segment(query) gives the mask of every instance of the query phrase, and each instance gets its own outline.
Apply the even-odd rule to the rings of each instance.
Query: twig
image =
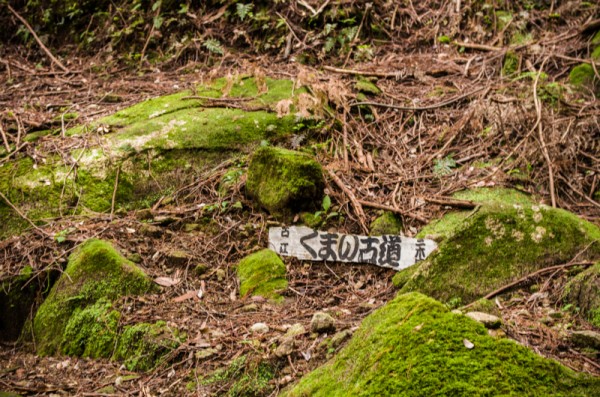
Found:
[[[323,66],[323,69],[333,72],[343,74],[347,74],[365,76],[369,76],[387,78],[391,77],[396,79],[404,77],[403,72],[380,72],[362,71],[350,69],[338,68],[330,66]]]
[[[522,284],[534,277],[557,270],[564,269],[577,266],[591,266],[596,262],[588,261],[581,262],[569,263],[544,268],[529,274],[517,280],[499,288],[491,292],[482,298],[480,299],[490,299],[507,291],[513,288],[518,285]],[[470,307],[474,302],[470,304],[464,307]]]
[[[298,37],[293,29],[290,24],[285,17],[278,12],[275,13],[284,21],[284,22],[296,40],[301,44],[304,42]]]
[[[358,200],[359,203],[367,207],[385,210],[400,214],[400,215],[411,218],[423,223],[428,223],[427,219],[417,214],[410,213],[399,209],[398,208],[376,203],[371,202],[363,200]]]
[[[540,121],[537,125],[538,127],[538,133],[540,141],[543,154],[547,162],[549,174],[549,179],[551,199],[552,207],[556,209],[556,200],[555,191],[554,176],[552,162],[549,155],[544,139],[543,134],[543,129],[541,121],[542,115],[541,113],[542,111],[540,99],[538,97],[537,92],[537,88],[540,76],[542,72],[544,65],[548,58],[545,58],[536,76],[533,86],[533,90],[534,102],[536,109],[537,116]]]
[[[112,197],[110,218],[112,221],[114,214],[115,206],[117,190],[118,189],[119,177],[121,169],[120,165],[117,169],[114,186]]]
[[[563,180],[570,188],[582,197],[593,205],[599,208],[600,208],[600,203],[592,199],[582,192],[570,184],[567,179],[563,177],[559,173],[559,178]]]
[[[500,51],[504,49],[505,48],[492,46],[482,44],[468,43],[456,41],[452,43],[457,46],[462,47],[479,50],[494,52],[495,51]]]
[[[348,135],[347,114],[347,109],[348,108],[344,107],[343,120],[343,144],[344,166],[347,171],[349,168],[348,147]]]
[[[407,111],[423,111],[435,109],[447,106],[454,103],[471,96],[485,89],[489,90],[491,87],[481,87],[467,93],[451,99],[432,105],[420,107],[410,107],[374,102],[359,102],[351,103],[350,106],[358,106],[365,105],[376,106],[395,109]]]
[[[9,3],[5,3],[5,4],[14,16],[21,21],[30,32],[38,44],[41,48],[51,60],[53,62],[61,69],[68,74],[70,71],[56,58],[54,56],[49,50],[42,42],[39,38],[36,33],[26,20],[16,11],[13,9]]]
[[[0,134],[2,135],[3,141],[7,154],[11,152],[7,137],[2,126],[2,123],[0,123]]]
[[[49,234],[40,228],[17,208],[1,191],[0,194],[0,198],[1,198],[5,201],[7,205],[13,209],[18,215],[26,221],[37,231],[46,236],[49,236]]]
[[[217,98],[205,96],[186,96],[179,99],[186,100],[207,100],[212,101],[233,102],[240,102],[249,101],[257,98],[255,97],[251,97],[229,98],[224,97],[226,98],[220,97],[222,98]]]
[[[477,204],[471,201],[467,200],[460,200],[447,197],[423,197],[424,200],[430,203],[437,204],[445,206],[451,206],[459,208],[469,209],[473,209],[477,207]]]
[[[366,216],[365,215],[362,207],[360,201],[356,199],[356,198],[352,191],[345,186],[342,181],[332,170],[328,170],[329,175],[336,184],[348,197],[356,211],[359,221],[365,233],[368,233],[368,228],[366,227],[365,220]]]

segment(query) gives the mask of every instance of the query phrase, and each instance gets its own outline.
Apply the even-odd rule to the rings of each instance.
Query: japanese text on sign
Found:
[[[366,263],[399,270],[411,266],[427,257],[437,246],[435,242],[431,240],[410,238],[396,235],[372,236],[362,236],[316,231],[307,227],[292,227],[278,227],[269,229],[269,247],[281,256],[292,256],[303,260]]]

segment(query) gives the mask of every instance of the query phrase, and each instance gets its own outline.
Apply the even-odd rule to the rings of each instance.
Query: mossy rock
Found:
[[[592,324],[597,327],[600,327],[600,261],[586,270],[580,273],[567,283],[564,290],[563,296],[566,303],[570,303],[579,308],[581,314]]]
[[[119,338],[118,344],[112,359],[123,361],[128,370],[134,371],[146,371],[155,367],[165,355],[178,347],[185,338],[176,328],[168,327],[164,321],[159,321],[153,324],[142,323],[126,326]]]
[[[102,298],[93,304],[84,308],[77,308],[71,315],[68,321],[63,334],[63,338],[60,350],[66,355],[75,356],[97,358],[108,358],[112,356],[113,351],[118,335],[118,325],[121,316],[119,312],[113,309],[112,304],[107,300]]]
[[[287,215],[307,209],[315,209],[321,202],[323,196],[324,184],[322,166],[310,156],[304,153],[273,147],[261,147],[253,155],[250,164],[246,184],[246,193],[261,206],[272,214],[279,215]]]
[[[576,88],[583,90],[591,90],[598,93],[600,89],[600,81],[598,81],[593,68],[590,64],[580,64],[572,69],[569,75],[569,83]]]
[[[591,396],[600,394],[600,379],[582,374],[578,374],[554,361],[540,357],[526,348],[510,340],[491,338],[484,326],[465,316],[453,313],[444,305],[419,293],[402,294],[367,317],[345,347],[330,361],[302,378],[299,383],[282,394],[287,397],[302,396],[411,396],[487,396],[510,395],[549,396]],[[465,346],[465,339],[475,345],[471,350]]]
[[[398,235],[402,233],[403,227],[401,219],[395,214],[389,211],[385,211],[383,214],[378,217],[371,223],[370,228],[370,236],[394,235]]]
[[[474,211],[448,215],[430,229],[441,241],[436,252],[410,270],[410,277],[402,276],[402,271],[393,278],[397,285],[403,282],[400,292],[419,291],[446,302],[451,300],[465,304],[471,302],[500,287],[537,270],[569,261],[583,250],[586,258],[600,258],[600,244],[592,242],[600,240],[600,228],[564,210],[551,208],[543,205],[503,204],[491,200]]]
[[[77,323],[79,328],[83,326],[83,320],[100,311],[100,307],[87,308],[102,300],[113,301],[121,296],[143,294],[153,289],[153,284],[143,271],[134,264],[123,257],[110,243],[100,240],[90,239],[78,248],[69,258],[68,264],[64,272],[53,287],[48,297],[39,308],[33,320],[33,329],[38,355],[49,355],[59,352],[63,346],[68,351],[78,351],[82,349],[70,346],[62,341],[68,341],[66,331],[70,331]],[[90,347],[89,354],[96,351]],[[83,352],[86,352],[87,347],[83,347]],[[81,340],[87,340],[83,335]],[[72,328],[68,327],[71,322]]]
[[[115,209],[131,210],[149,207],[164,194],[188,184],[200,173],[227,159],[239,157],[259,142],[288,135],[295,130],[298,106],[308,101],[298,99],[303,95],[309,95],[305,88],[295,88],[291,80],[264,79],[261,91],[255,78],[244,77],[236,80],[218,79],[211,83],[197,87],[196,92],[188,91],[150,99],[83,126],[78,126],[67,131],[67,135],[94,136],[86,148],[70,150],[69,156],[60,156],[50,153],[40,153],[46,162],[36,164],[30,157],[15,158],[0,168],[0,191],[35,223],[64,214],[111,211],[114,186],[117,181]],[[28,223],[16,214],[4,201],[0,199],[0,221],[5,227],[0,230],[0,239],[19,233],[29,227]],[[234,102],[243,108],[220,107],[203,99],[185,99],[196,94],[201,97],[221,98],[225,95],[245,100]],[[314,112],[313,118],[321,117],[319,109],[303,109],[303,114]]]
[[[264,249],[246,257],[240,261],[237,267],[237,273],[240,283],[240,294],[242,298],[248,295],[259,296],[276,301],[282,301],[283,297],[279,293],[287,289],[288,285],[286,278],[286,266],[276,253],[269,249]]]

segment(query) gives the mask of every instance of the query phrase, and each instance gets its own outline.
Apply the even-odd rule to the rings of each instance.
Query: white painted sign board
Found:
[[[307,227],[293,227],[277,227],[269,229],[269,248],[283,256],[292,256],[302,260],[362,263],[374,264],[378,266],[400,270],[411,266],[424,259],[438,247],[434,240],[410,238],[396,235],[370,236],[350,235],[317,231]]]

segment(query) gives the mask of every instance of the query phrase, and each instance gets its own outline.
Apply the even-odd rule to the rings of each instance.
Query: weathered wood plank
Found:
[[[320,231],[316,231],[310,228],[301,226],[277,227],[269,229],[269,248],[283,256],[291,256],[304,260],[374,264],[378,266],[400,270],[411,266],[424,259],[437,248],[437,244],[432,240],[418,239],[395,235],[373,236],[350,235]]]

